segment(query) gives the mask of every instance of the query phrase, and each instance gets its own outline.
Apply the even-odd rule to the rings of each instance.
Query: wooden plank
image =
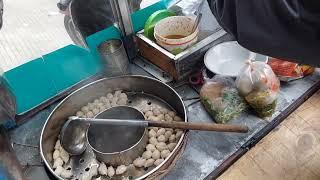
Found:
[[[281,124],[265,137],[254,147],[247,153],[243,156],[221,176],[218,178],[222,180],[232,179],[228,177],[240,177],[235,179],[277,179],[316,180],[320,179],[320,110],[317,109],[320,107],[320,90],[308,100],[286,119]],[[252,168],[252,169],[245,167],[249,164]],[[254,168],[255,164],[260,168]]]
[[[140,53],[142,57],[149,61],[160,68],[164,71],[171,75],[175,80],[179,79],[179,77],[177,71],[175,67],[174,61],[167,56],[151,46],[144,41],[137,37],[138,38],[136,38],[139,50]]]

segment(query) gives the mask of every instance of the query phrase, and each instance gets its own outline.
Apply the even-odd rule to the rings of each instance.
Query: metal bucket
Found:
[[[128,69],[129,65],[129,61],[124,47],[122,41],[118,39],[112,39],[106,41],[102,43],[98,46],[98,50],[103,61],[105,65],[105,74],[108,76],[112,76],[125,75],[129,73]]]
[[[135,126],[117,126],[111,125],[91,124],[87,132],[87,141],[89,146],[95,154],[98,160],[112,165],[116,166],[120,164],[129,165],[135,159],[143,153],[148,141],[147,129],[143,127]],[[95,118],[102,119],[106,118],[117,119],[145,119],[143,113],[135,108],[127,106],[116,106],[118,107],[113,107],[106,110],[97,115]]]

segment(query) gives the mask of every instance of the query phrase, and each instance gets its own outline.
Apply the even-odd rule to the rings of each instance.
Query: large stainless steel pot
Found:
[[[107,78],[96,81],[83,87],[71,94],[58,104],[57,106],[49,116],[42,130],[40,140],[40,149],[41,157],[51,173],[55,175],[55,178],[62,179],[54,173],[52,166],[53,162],[52,157],[52,153],[61,128],[69,116],[73,115],[83,106],[97,98],[103,96],[107,93],[117,90],[122,90],[132,92],[140,92],[151,95],[160,100],[164,101],[179,114],[187,122],[187,117],[185,107],[182,100],[175,90],[174,90],[169,86],[155,79],[142,76],[120,76],[122,77]],[[142,179],[147,177],[155,172],[163,166],[166,162],[170,160],[179,148],[184,138],[183,134],[176,147],[167,159],[161,164],[144,175],[136,179]],[[79,167],[78,169],[83,167]]]

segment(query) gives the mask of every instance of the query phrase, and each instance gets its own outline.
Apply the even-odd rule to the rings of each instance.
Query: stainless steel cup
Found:
[[[98,50],[103,61],[105,65],[105,74],[108,76],[112,76],[125,75],[129,73],[128,69],[129,67],[129,62],[125,49],[121,40],[117,39],[112,39],[106,41],[102,43],[98,46]]]
[[[133,162],[133,160],[140,156],[144,151],[148,141],[147,129],[143,127],[134,126],[130,127],[125,126],[103,125],[97,125],[91,124],[87,132],[87,138],[89,147],[92,148],[93,152],[95,153],[98,160],[106,163],[107,164],[116,166],[122,164],[128,165]],[[103,118],[126,119],[145,119],[142,112],[132,107],[126,106],[120,106],[116,107],[113,107],[97,115],[95,118]]]

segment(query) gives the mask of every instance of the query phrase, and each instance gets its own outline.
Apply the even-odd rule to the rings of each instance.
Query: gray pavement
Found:
[[[21,0],[4,0],[4,23],[2,28],[0,31],[0,67],[5,71],[13,68],[45,54],[72,43],[72,42],[64,28],[63,19],[64,16],[58,12],[55,0],[33,0],[29,1]]]

